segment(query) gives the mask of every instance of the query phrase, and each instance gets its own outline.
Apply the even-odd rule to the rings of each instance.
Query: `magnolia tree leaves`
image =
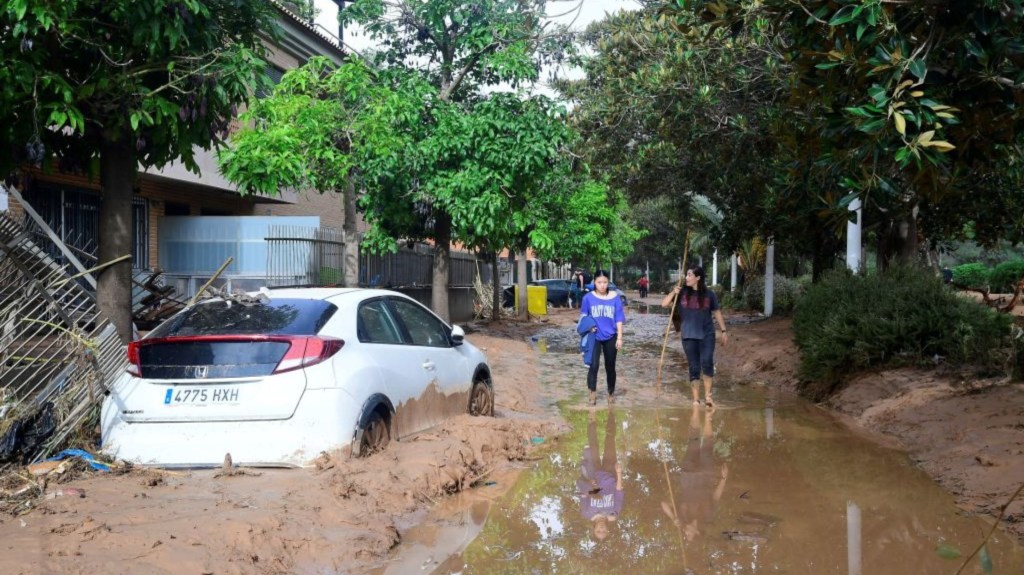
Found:
[[[843,210],[837,200],[851,193],[863,199],[869,223],[908,217],[912,209],[918,209],[925,234],[935,239],[958,237],[964,220],[986,221],[985,241],[1021,237],[1020,199],[1002,196],[1020,196],[1022,175],[1019,168],[1020,130],[1024,116],[1016,102],[1024,79],[1022,30],[1024,11],[1019,1],[997,4],[983,2],[952,4],[812,1],[797,4],[780,0],[749,2],[743,0],[692,1],[684,3],[664,2],[661,14],[682,38],[717,38],[737,41],[758,35],[768,40],[765,53],[783,69],[791,90],[782,104],[797,125],[804,124],[802,153],[794,158],[831,187],[838,182],[842,193],[833,193],[833,211]]]

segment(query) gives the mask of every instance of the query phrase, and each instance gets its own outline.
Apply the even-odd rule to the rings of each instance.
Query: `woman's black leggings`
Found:
[[[589,391],[596,391],[596,384],[600,361],[600,356],[604,356],[605,369],[607,378],[607,389],[609,394],[613,394],[615,389],[616,379],[616,367],[615,367],[617,352],[616,345],[616,336],[603,341],[599,340],[595,342],[596,347],[593,358],[587,376],[587,383]]]
[[[714,365],[715,339],[714,332],[701,339],[682,339],[683,348],[689,364],[689,380],[693,381],[701,379],[701,375],[709,377],[714,377]]]

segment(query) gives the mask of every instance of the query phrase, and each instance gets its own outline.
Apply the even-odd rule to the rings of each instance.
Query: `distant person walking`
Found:
[[[646,298],[648,295],[649,285],[649,281],[646,274],[642,275],[638,281],[638,285],[639,293],[640,298]]]
[[[615,365],[617,352],[622,347],[622,330],[625,319],[624,309],[619,294],[615,291],[609,291],[609,273],[600,269],[595,275],[594,290],[583,295],[580,310],[581,318],[588,315],[595,321],[596,348],[588,370],[587,381],[590,405],[596,405],[596,384],[600,361],[600,357],[604,357],[608,397],[608,402],[613,404],[616,379],[616,369]]]
[[[570,289],[569,298],[571,307],[577,307],[580,303],[583,295],[582,270],[577,269],[574,272],[570,281]]]
[[[689,373],[694,405],[699,405],[699,381],[703,378],[705,402],[710,408],[713,404],[712,389],[714,373],[715,333],[715,320],[719,324],[722,334],[722,344],[727,346],[728,340],[726,327],[715,292],[707,288],[705,272],[702,267],[697,266],[687,270],[683,287],[677,286],[663,299],[662,306],[667,307],[671,305],[673,297],[678,294],[678,310],[681,320],[682,344],[689,366]]]

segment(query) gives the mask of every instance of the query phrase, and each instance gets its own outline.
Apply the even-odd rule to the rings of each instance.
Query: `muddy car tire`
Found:
[[[365,423],[360,429],[358,434],[358,457],[368,457],[373,454],[385,449],[390,442],[390,431],[388,423],[384,416],[379,411],[375,411],[370,414]]]
[[[482,379],[474,382],[470,395],[468,413],[473,416],[494,416],[494,394],[492,386]]]

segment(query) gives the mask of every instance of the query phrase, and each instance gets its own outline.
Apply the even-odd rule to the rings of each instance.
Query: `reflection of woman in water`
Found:
[[[603,453],[599,455],[596,415],[592,410],[589,415],[588,430],[588,445],[584,448],[581,475],[577,482],[577,491],[580,498],[581,512],[584,517],[592,522],[594,536],[599,540],[605,539],[609,532],[609,524],[616,521],[621,511],[624,498],[621,464],[617,462],[615,442],[616,427],[614,410],[609,409],[605,432],[606,434]]]
[[[676,510],[669,501],[662,501],[661,505],[663,510],[676,526],[681,528],[687,541],[691,541],[703,532],[706,524],[712,519],[715,508],[722,495],[728,475],[728,464],[723,464],[719,469],[714,460],[714,438],[712,432],[712,409],[706,410],[702,428],[699,413],[695,405],[691,415],[688,441],[682,465],[682,473],[674,491]]]

